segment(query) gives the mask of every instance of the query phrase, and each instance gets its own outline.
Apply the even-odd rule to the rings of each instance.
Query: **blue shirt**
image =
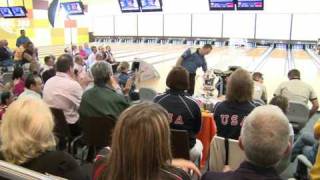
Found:
[[[124,88],[125,87],[127,82],[131,76],[130,75],[130,74],[122,72],[120,73],[119,73],[117,77],[118,77],[118,82],[121,88]],[[130,90],[130,94],[131,93],[135,90],[135,85],[133,84]]]
[[[191,48],[190,48],[186,50],[181,57],[183,58],[182,64],[181,65],[188,70],[189,73],[194,74],[196,73],[197,68],[202,67],[203,71],[207,71],[207,63],[204,57],[204,56],[199,53],[199,49]]]
[[[84,48],[85,53],[86,51],[87,56],[89,56],[92,52],[91,48]]]
[[[20,36],[17,40],[16,42],[16,46],[19,47],[24,44],[31,41],[30,40],[28,37],[24,36]]]

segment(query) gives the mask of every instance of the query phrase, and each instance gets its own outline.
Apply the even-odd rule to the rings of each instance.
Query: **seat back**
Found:
[[[157,94],[157,92],[149,88],[140,88],[139,92],[140,100],[143,101],[152,101],[153,99]]]
[[[40,173],[29,169],[9,163],[8,163],[4,161],[0,161],[0,179],[6,179],[23,180],[27,180],[25,179],[32,180],[65,180],[64,178],[56,177],[57,176],[45,175]]]
[[[98,117],[100,118],[94,117],[80,117],[80,122],[82,127],[83,133],[83,137],[87,145],[92,146],[100,147],[105,146],[110,146],[111,144],[111,137],[115,124],[115,120],[113,117],[107,116],[105,117]]]
[[[65,116],[63,112],[63,110],[55,108],[50,108],[51,111],[53,115],[55,124],[54,131],[55,135],[59,138],[63,137],[67,137],[71,136],[70,131],[70,129],[67,123]]]
[[[242,151],[238,145],[238,141],[236,140],[229,139],[228,141],[229,147],[229,151],[227,152],[226,153],[225,138],[216,136],[212,139],[210,146],[210,154],[209,167],[211,171],[219,172],[223,172],[222,171],[226,163],[227,153],[228,155],[228,165],[234,170],[238,168],[241,163],[245,158],[244,152]]]
[[[190,148],[189,143],[189,139],[188,132],[185,130],[181,130],[171,129],[171,147],[173,158],[181,158],[189,160],[190,158],[189,150]]]
[[[298,102],[290,101],[288,110],[287,115],[288,118],[290,123],[292,124],[294,129],[296,130],[300,130],[305,126],[309,119],[309,109],[305,104]]]

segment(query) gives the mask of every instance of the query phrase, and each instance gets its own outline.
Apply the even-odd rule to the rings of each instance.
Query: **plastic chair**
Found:
[[[287,111],[287,116],[289,120],[289,121],[292,125],[294,130],[300,131],[306,124],[308,122],[309,118],[309,109],[305,104],[298,102],[290,101],[289,104],[288,113]]]
[[[148,88],[140,88],[139,93],[141,102],[142,101],[153,101],[153,99],[157,94],[157,92],[152,89]]]
[[[104,147],[112,145],[111,144],[111,137],[115,124],[115,120],[113,117],[107,116],[105,117],[80,117],[80,123],[82,127],[83,131],[83,139],[89,152],[87,159],[89,161],[91,161],[95,156],[100,149]]]
[[[53,131],[55,135],[59,140],[58,144],[57,146],[59,150],[64,150],[67,148],[68,148],[68,152],[70,152],[70,145],[72,137],[71,136],[70,129],[67,123],[63,110],[55,108],[50,108],[54,118],[55,126]]]
[[[171,146],[172,154],[173,158],[180,158],[188,160],[190,160],[190,156],[189,151],[190,151],[189,138],[188,132],[185,130],[181,130],[171,129]],[[191,171],[189,175],[193,178],[191,179],[197,179],[196,175],[192,172]],[[197,164],[200,166],[200,158],[199,158],[196,163]]]
[[[240,148],[237,140],[230,139],[226,139],[222,137],[215,136],[212,140],[211,142],[210,149],[210,154],[209,167],[211,171],[219,172],[223,172],[222,171],[225,165],[229,165],[232,170],[234,170],[238,168],[241,163],[245,160],[245,155],[243,151]],[[228,149],[228,151],[225,150]]]
[[[66,180],[63,178],[59,178],[61,177],[54,176],[47,174],[46,175],[29,169],[9,163],[8,163],[4,161],[0,161],[0,179],[6,179],[23,180],[27,180],[25,179],[32,180]]]
[[[182,158],[187,160],[191,160],[190,159],[189,149],[190,149],[188,132],[185,130],[181,130],[171,129],[171,145],[172,153],[174,158]]]

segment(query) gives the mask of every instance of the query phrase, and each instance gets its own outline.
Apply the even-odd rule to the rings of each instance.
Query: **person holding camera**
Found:
[[[194,93],[195,83],[196,72],[198,68],[202,67],[203,71],[206,72],[207,70],[207,63],[205,57],[205,55],[207,55],[212,51],[212,47],[210,44],[206,44],[201,48],[190,48],[185,51],[178,60],[176,64],[177,66],[181,66],[185,68],[189,73],[189,86],[188,93],[191,97]]]
[[[139,100],[139,94],[140,93],[136,92],[136,86],[134,82],[136,77],[136,76],[135,72],[129,72],[129,70],[130,66],[128,62],[124,61],[120,63],[117,69],[117,79],[120,86],[124,92],[127,87],[129,90],[129,94],[130,100],[134,100],[133,101]]]

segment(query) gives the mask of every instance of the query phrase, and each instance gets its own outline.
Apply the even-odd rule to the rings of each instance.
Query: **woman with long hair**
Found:
[[[143,103],[129,108],[120,115],[113,133],[111,150],[105,149],[104,155],[98,155],[95,164],[93,180],[172,180],[170,179],[181,180],[190,179],[189,175],[184,171],[178,167],[190,169],[194,170],[198,175],[200,172],[192,162],[181,160],[172,160],[170,145],[170,130],[168,122],[169,118],[167,111],[160,106],[152,103]]]

